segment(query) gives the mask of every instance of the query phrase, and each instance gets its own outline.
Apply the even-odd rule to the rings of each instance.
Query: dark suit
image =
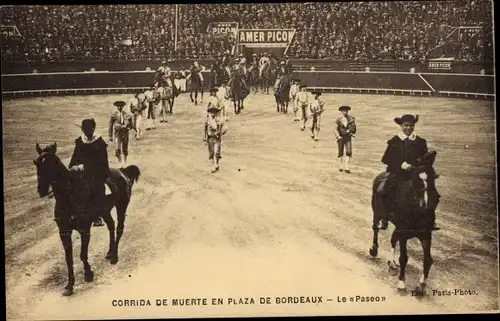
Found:
[[[77,165],[84,165],[84,175],[90,190],[90,195],[92,199],[97,199],[105,196],[105,181],[109,176],[110,167],[109,166],[107,150],[107,145],[101,137],[90,143],[84,143],[81,136],[75,140],[75,147],[69,166],[70,167]]]
[[[421,159],[428,150],[426,140],[418,136],[413,140],[408,139],[404,141],[398,136],[394,136],[390,141],[389,139],[387,148],[382,158],[382,162],[387,165],[387,172],[395,174],[396,178],[404,180],[407,180],[411,178],[411,172],[403,170],[400,165],[405,162],[415,167],[419,165]]]
[[[427,141],[417,135],[414,140],[407,139],[403,140],[398,136],[394,136],[388,143],[387,148],[382,158],[382,162],[387,165],[387,172],[390,173],[384,187],[384,192],[389,210],[389,212],[398,212],[406,209],[407,207],[403,201],[409,191],[411,184],[400,184],[400,182],[405,182],[411,180],[412,175],[412,171],[402,169],[401,165],[405,162],[415,167],[421,165],[423,156],[428,152]],[[435,211],[430,211],[430,222],[433,226],[435,218]],[[433,184],[429,184],[429,192],[435,193],[439,196]],[[436,175],[432,167],[427,174]],[[384,218],[383,226],[387,226],[387,218]],[[396,206],[404,206],[397,211]],[[399,189],[399,193],[395,192]]]

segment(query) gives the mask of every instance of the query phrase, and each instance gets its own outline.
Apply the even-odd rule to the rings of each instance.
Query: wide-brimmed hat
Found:
[[[164,59],[161,63],[162,64],[166,64],[167,63]]]
[[[81,123],[81,128],[92,127],[96,128],[96,123],[94,119],[92,118],[88,118],[90,119],[83,119]]]
[[[214,92],[218,92],[219,89],[215,87],[211,88],[209,91],[210,93]]]
[[[311,92],[314,96],[315,95],[321,96],[323,94],[321,92],[317,91],[313,91]]]
[[[345,111],[343,110],[347,111],[351,110],[351,107],[346,105],[341,105],[343,106],[340,106],[338,110],[341,111]]]
[[[219,112],[220,110],[220,108],[216,106],[212,105],[211,106],[207,108],[207,112]]]
[[[126,104],[126,102],[124,101],[115,101],[114,104],[114,106],[123,108]]]
[[[300,84],[299,87],[300,89],[305,88],[308,86],[305,84]]]
[[[300,82],[300,79],[296,78],[293,78],[292,81],[296,82]]]
[[[253,53],[252,56],[257,56],[257,54],[255,53]]]
[[[410,123],[415,124],[418,122],[419,118],[418,114],[414,116],[409,114],[402,115],[404,116],[394,118],[394,120],[398,125],[402,125],[404,123]]]
[[[281,65],[285,65],[286,64],[285,61],[281,61],[280,63]]]

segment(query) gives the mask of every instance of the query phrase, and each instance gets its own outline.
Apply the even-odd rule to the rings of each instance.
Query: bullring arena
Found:
[[[211,175],[202,137],[204,106],[193,106],[186,94],[181,94],[168,124],[161,124],[138,141],[132,139],[129,163],[140,166],[142,175],[133,192],[118,264],[112,267],[104,258],[108,235],[105,227],[93,228],[90,257],[96,276],[94,283],[84,284],[79,262],[75,259],[78,294],[69,299],[59,296],[66,277],[63,252],[53,219],[53,201],[39,198],[36,192],[36,175],[32,160],[36,158],[35,143],[57,142],[60,157],[66,165],[80,130],[74,125],[89,114],[95,116],[99,133],[106,135],[108,118],[114,101],[128,95],[97,95],[15,99],[5,102],[3,108],[4,140],[5,228],[8,318],[29,317],[62,318],[69,313],[74,317],[107,317],[137,313],[137,308],[112,308],[111,299],[220,296],[243,297],[263,292],[267,295],[321,295],[334,298],[338,295],[376,295],[388,298],[385,304],[322,307],[321,312],[365,313],[428,313],[445,310],[451,312],[495,309],[497,305],[494,113],[492,102],[442,98],[344,94],[325,94],[326,109],[320,140],[315,142],[292,121],[291,115],[276,114],[272,96],[251,93],[242,114],[230,118],[229,131],[224,140],[220,172]],[[421,115],[418,131],[438,153],[436,167],[441,176],[437,184],[442,197],[437,219],[443,229],[434,233],[432,254],[436,263],[431,271],[430,289],[475,289],[479,294],[472,300],[466,297],[432,296],[419,301],[416,297],[396,295],[396,277],[388,273],[386,261],[392,257],[388,250],[374,260],[367,256],[372,234],[370,201],[372,179],[384,168],[380,161],[387,139],[395,133],[394,117],[408,111]],[[355,140],[351,175],[337,172],[335,142],[332,130],[338,104],[351,105],[360,130]],[[421,270],[421,250],[417,240],[410,243],[410,258],[407,275],[409,288],[416,284]],[[143,308],[140,315],[157,316],[205,313],[184,307],[176,309]],[[281,305],[268,310],[276,314],[316,312],[316,308],[300,305]],[[222,306],[212,313],[246,314],[252,306]],[[381,249],[389,250],[390,230],[380,233]]]
[[[325,105],[318,142],[311,139],[309,126],[302,132],[292,113],[277,113],[273,94],[251,93],[244,101],[245,108],[237,115],[229,108],[228,132],[223,136],[220,170],[212,174],[203,134],[212,70],[205,68],[205,102],[194,105],[186,92],[177,97],[167,123],[160,123],[157,113],[156,129],[147,131],[136,141],[131,130],[128,164],[138,165],[142,174],[133,188],[116,265],[105,259],[109,238],[107,227],[93,227],[88,258],[95,275],[92,282],[85,282],[80,257],[80,236],[73,232],[73,252],[76,281],[73,296],[61,296],[67,277],[64,252],[54,219],[54,199],[38,197],[37,174],[33,161],[39,156],[34,145],[57,143],[57,154],[67,167],[83,120],[92,116],[97,124],[97,133],[106,139],[111,168],[119,168],[113,145],[108,139],[108,124],[115,100],[130,101],[133,91],[149,85],[159,61],[122,62],[139,67],[127,68],[115,62],[96,62],[109,67],[90,71],[91,63],[54,63],[65,70],[50,71],[46,64],[33,71],[32,65],[2,75],[2,97],[5,251],[7,320],[83,319],[169,317],[470,313],[498,310],[499,291],[496,171],[495,96],[493,71],[476,62],[453,62],[453,70],[441,73],[418,62],[398,61],[386,72],[387,63],[327,63],[296,58],[294,74],[311,88],[321,91]],[[408,241],[409,259],[406,276],[407,291],[397,291],[397,273],[387,267],[393,256],[389,240],[394,226],[379,232],[379,253],[375,259],[368,255],[373,236],[371,203],[373,178],[386,169],[381,159],[389,139],[400,131],[393,119],[404,114],[419,114],[416,132],[428,141],[429,147],[436,150],[437,188],[442,197],[436,213],[440,230],[432,232],[432,265],[425,296],[413,295],[422,273],[423,249],[417,239]],[[341,105],[349,105],[359,128],[353,141],[352,174],[337,171],[337,145],[333,130]]]

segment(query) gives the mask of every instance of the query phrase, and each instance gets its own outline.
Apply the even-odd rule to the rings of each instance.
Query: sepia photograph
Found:
[[[233,2],[223,3],[60,5],[0,5],[5,283],[7,320],[59,320],[308,316],[468,314],[499,313],[499,274],[494,9],[492,0],[452,0],[440,1]]]

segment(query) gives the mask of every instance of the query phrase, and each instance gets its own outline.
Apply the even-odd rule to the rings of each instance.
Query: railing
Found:
[[[293,73],[311,89],[315,89],[327,92],[386,94],[457,97],[491,99],[495,96],[494,76],[488,75],[453,74],[439,73],[379,72],[327,71],[297,71]],[[113,72],[74,72],[62,73],[14,74],[2,75],[2,95],[8,97],[67,94],[103,94],[121,92],[129,92],[152,85],[154,72],[150,71],[117,71]],[[209,88],[212,84],[211,70],[203,71],[205,82],[205,88]]]
[[[424,61],[398,60],[382,60],[372,61],[350,60],[315,59],[292,59],[292,64],[296,70],[310,70],[314,67],[316,70],[339,71],[363,71],[367,67],[374,71],[390,71],[407,72],[414,68],[416,72],[440,72],[447,73],[480,74],[482,69],[488,75],[494,74],[494,65],[493,61],[452,61],[450,70],[434,70],[428,68],[428,62]],[[84,60],[38,63],[11,63],[2,61],[2,74],[8,74],[31,73],[36,69],[39,73],[58,72],[81,72],[90,70],[93,68],[98,71],[124,71],[145,70],[149,67],[155,71],[164,58],[157,57],[156,59],[129,60]],[[193,59],[180,59],[168,65],[173,69],[189,69]],[[200,64],[210,68],[214,60],[209,58],[200,59]]]

